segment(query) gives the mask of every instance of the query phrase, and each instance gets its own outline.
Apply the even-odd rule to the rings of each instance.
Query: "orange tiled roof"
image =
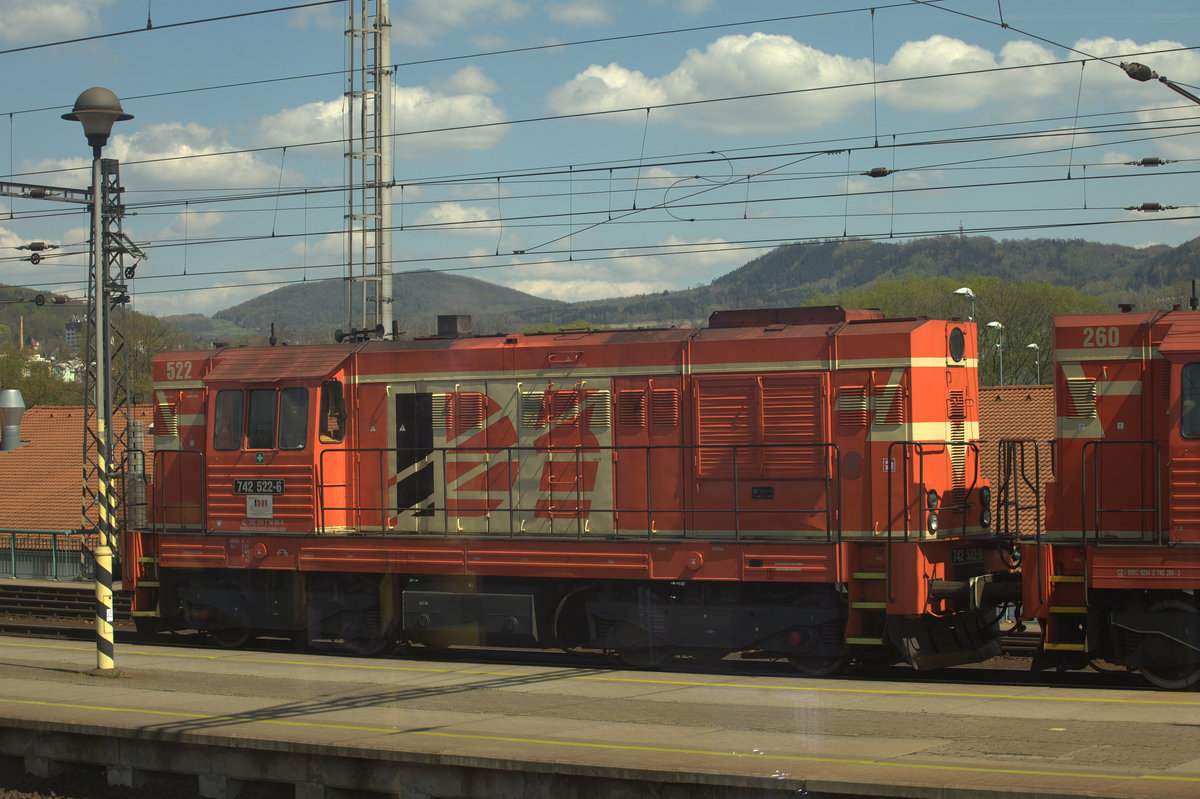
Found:
[[[999,497],[999,441],[1006,438],[1030,439],[1038,443],[1039,476],[1043,488],[1052,473],[1051,441],[1056,433],[1055,405],[1052,385],[980,387],[979,406],[981,449],[981,474],[990,481],[993,488],[993,504]],[[1020,532],[1030,534],[1035,533],[1035,518],[1030,511],[1022,511]],[[1026,473],[1030,481],[1034,479],[1033,448],[1026,445]],[[1001,509],[993,507],[997,522],[1000,523]],[[1022,503],[1033,498],[1029,496],[1019,498]]]
[[[26,410],[20,424],[21,446],[12,452],[0,453],[0,529],[29,530],[76,530],[82,526],[84,429],[84,408],[77,406],[39,406]],[[144,405],[133,408],[133,419],[143,422],[148,430],[153,418],[152,405]],[[152,449],[152,435],[145,436],[147,453]],[[113,421],[119,431],[123,425],[122,419]]]

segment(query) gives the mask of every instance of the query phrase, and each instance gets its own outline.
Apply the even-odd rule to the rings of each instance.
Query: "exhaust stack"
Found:
[[[20,423],[26,408],[21,392],[15,389],[0,390],[0,452],[10,452],[20,447]]]

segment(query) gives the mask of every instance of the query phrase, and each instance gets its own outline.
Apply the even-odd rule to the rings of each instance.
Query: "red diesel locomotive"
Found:
[[[123,577],[141,627],[204,629],[221,645],[236,646],[256,635],[286,635],[371,652],[395,643],[601,649],[639,666],[671,657],[787,657],[804,673],[828,674],[850,660],[909,663],[921,669],[981,660],[997,652],[998,598],[1021,592],[991,525],[990,488],[978,477],[977,352],[973,323],[884,318],[877,312],[824,307],[714,313],[707,327],[472,336],[465,317],[442,317],[440,335],[416,340],[162,353],[154,359],[156,414],[150,528],[125,534]]]
[[[1044,643],[1034,665],[1080,666],[1097,659],[1139,670],[1152,684],[1181,690],[1200,683],[1200,611],[1196,596],[1200,575],[1200,316],[1193,310],[1060,316],[1054,320],[1057,438],[1053,443],[1054,475],[1044,486],[1044,508],[1040,507],[1038,479],[1028,456],[1030,442],[1007,442],[1010,468],[998,487],[999,516],[1007,521],[1016,507],[1035,509],[1045,525],[1022,541],[1023,615],[1041,622]]]

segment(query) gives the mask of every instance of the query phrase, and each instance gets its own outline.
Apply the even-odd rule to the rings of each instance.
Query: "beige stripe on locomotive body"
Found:
[[[627,377],[645,376],[739,374],[762,372],[833,372],[874,369],[937,368],[977,368],[977,359],[967,359],[957,364],[948,364],[945,357],[935,358],[912,358],[839,360],[835,367],[827,361],[757,362],[744,362],[721,364],[685,364],[673,370],[668,365],[635,367],[627,366],[600,367],[546,368],[535,371],[494,370],[473,372],[384,373],[352,376],[347,376],[347,382],[364,385],[423,382],[496,380],[517,381]]]

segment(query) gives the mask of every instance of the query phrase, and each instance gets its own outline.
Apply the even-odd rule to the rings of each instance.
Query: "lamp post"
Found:
[[[109,354],[107,271],[103,249],[103,194],[101,180],[101,150],[107,144],[114,122],[132,119],[132,115],[124,113],[118,98],[108,89],[94,86],[79,95],[71,113],[63,114],[63,119],[81,123],[93,154],[92,173],[92,220],[90,276],[93,299],[91,326],[95,336],[95,397],[98,459],[97,480],[99,542],[94,552],[95,570],[97,645],[97,673],[110,673],[115,667],[113,633],[112,567],[114,523],[113,494],[109,476],[111,459],[111,408],[109,399],[107,366]]]
[[[971,305],[971,310],[969,318],[969,321],[974,322],[975,306],[975,302],[976,296],[970,288],[964,286],[954,291],[953,294],[969,298]]]
[[[987,323],[986,327],[996,330],[998,334],[998,340],[996,346],[999,356],[999,385],[1004,386],[1003,369],[1003,335],[1004,327],[998,320]]]
[[[1026,348],[1033,351],[1035,359],[1035,365],[1037,385],[1040,385],[1040,346],[1036,343],[1029,343]]]

